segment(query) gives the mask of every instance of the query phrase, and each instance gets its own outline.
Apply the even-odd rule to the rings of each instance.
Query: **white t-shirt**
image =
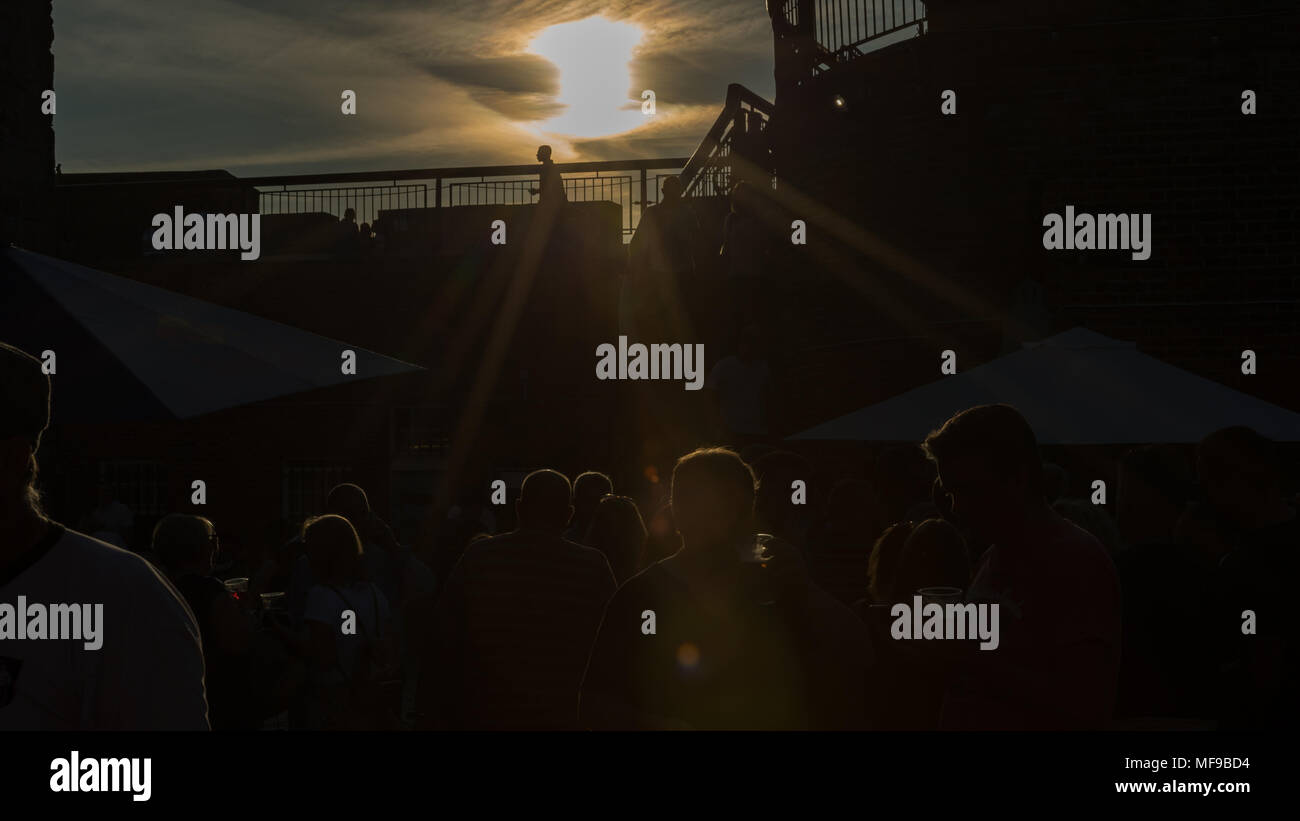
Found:
[[[198,625],[182,597],[160,572],[139,556],[52,523],[46,537],[15,567],[0,570],[0,604],[16,610],[23,595],[29,614],[34,604],[43,609],[62,605],[102,604],[102,619],[93,623],[103,646],[88,650],[84,640],[17,638],[13,623],[0,636],[0,697],[0,730],[68,730],[91,729],[146,730],[209,730],[204,682],[204,664]]]
[[[765,407],[765,391],[770,379],[770,370],[765,360],[752,360],[748,363],[733,355],[719,360],[709,375],[706,386],[717,393],[725,422],[735,434],[767,434]]]
[[[303,620],[322,623],[334,631],[339,663],[343,671],[354,671],[358,654],[367,643],[387,636],[380,628],[390,620],[389,603],[383,593],[371,583],[355,582],[347,586],[332,587],[318,584],[312,587],[308,594]],[[355,612],[356,626],[354,635],[342,633],[344,609]],[[332,669],[326,678],[342,678],[342,672]]]

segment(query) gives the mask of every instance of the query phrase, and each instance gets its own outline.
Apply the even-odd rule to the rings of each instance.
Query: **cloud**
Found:
[[[188,0],[181,15],[172,0],[83,0],[55,4],[56,151],[65,171],[224,168],[244,174],[531,162],[541,123],[562,113],[556,66],[526,48],[542,28],[596,14],[637,23],[647,31],[630,64],[635,99],[643,88],[655,89],[660,112],[653,122],[624,134],[591,140],[553,139],[564,160],[689,154],[717,115],[728,82],[742,82],[765,96],[771,96],[771,34],[763,8],[751,0],[657,0],[653,2],[598,2],[586,0],[471,0],[433,3],[423,0],[363,4],[350,0]],[[357,116],[345,118],[338,109],[343,88],[357,91]]]

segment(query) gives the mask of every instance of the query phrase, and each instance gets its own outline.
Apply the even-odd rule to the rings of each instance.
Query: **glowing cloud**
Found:
[[[530,50],[555,64],[560,74],[559,102],[567,106],[563,113],[538,124],[540,130],[547,133],[589,138],[623,133],[645,124],[648,118],[640,111],[640,98],[630,96],[631,77],[629,64],[634,48],[641,42],[643,31],[631,23],[615,22],[602,17],[591,17],[579,21],[554,25],[542,31],[530,44]]]

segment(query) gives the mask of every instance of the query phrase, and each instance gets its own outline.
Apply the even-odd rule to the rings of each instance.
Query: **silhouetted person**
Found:
[[[564,533],[565,539],[582,544],[587,544],[587,535],[598,505],[606,495],[613,493],[612,481],[606,474],[595,471],[587,471],[578,475],[573,484],[573,499],[574,513],[570,526]]]
[[[675,340],[683,337],[691,327],[687,293],[694,293],[696,264],[694,254],[700,229],[693,210],[683,197],[681,182],[675,175],[663,179],[661,201],[644,210],[628,248],[628,271],[623,298],[631,310],[631,334],[646,340]]]
[[[396,677],[397,650],[389,601],[378,587],[366,578],[362,542],[347,518],[330,514],[309,519],[303,526],[302,541],[315,583],[308,594],[304,617],[307,626],[310,669],[307,727],[311,729],[393,729],[396,725],[397,701],[386,696],[382,684]]]
[[[962,678],[945,701],[943,725],[948,728],[1052,729],[1104,727],[1113,715],[1120,657],[1120,592],[1115,568],[1099,540],[1056,514],[1046,502],[1036,438],[1026,420],[1009,405],[981,405],[958,413],[925,439],[925,453],[935,461],[944,487],[953,495],[954,512],[972,535],[991,545],[985,552],[967,595],[970,601],[1000,604],[1000,643],[995,652],[969,648]]]
[[[342,257],[350,259],[356,258],[360,252],[360,238],[355,209],[348,207],[345,211],[344,215],[337,225],[336,253]]]
[[[640,561],[644,553],[647,536],[647,531],[635,502],[627,496],[607,495],[600,500],[584,543],[600,551],[609,562],[617,583],[621,584],[638,572]]]
[[[390,603],[395,605],[400,598],[401,571],[410,557],[408,552],[403,550],[391,528],[373,512],[364,489],[354,483],[342,483],[332,488],[326,496],[325,513],[344,516],[354,528],[363,545],[362,559],[367,578],[378,586]]]
[[[583,725],[599,729],[696,728],[700,729],[857,728],[865,727],[870,647],[865,630],[849,610],[808,582],[796,547],[773,539],[766,544],[771,557],[763,565],[754,561],[757,536],[753,516],[755,481],[752,471],[734,452],[717,448],[697,450],[680,458],[672,474],[672,510],[683,548],[624,583],[607,608],[583,684],[581,705]]]
[[[881,655],[879,681],[882,691],[874,718],[879,729],[937,729],[940,723],[944,697],[953,677],[954,661],[943,642],[911,642],[895,640],[891,633],[893,620],[890,605],[899,601],[913,606],[915,595],[927,588],[954,588],[962,592],[970,583],[970,564],[963,537],[954,526],[939,518],[931,518],[913,525],[900,526],[881,546],[898,553],[892,563],[887,602],[883,605],[858,611],[865,614],[873,633],[873,645]],[[900,551],[896,534],[906,534]]]
[[[577,697],[583,671],[605,605],[617,587],[608,563],[599,551],[563,539],[561,535],[573,513],[570,482],[554,470],[538,470],[525,477],[516,505],[519,527],[512,532],[470,545],[454,570],[439,601],[435,621],[435,647],[431,653],[433,674],[421,680],[421,709],[427,725],[461,729],[574,729],[577,724]]]
[[[915,522],[905,521],[888,526],[875,541],[870,551],[867,569],[866,584],[867,600],[869,604],[892,604],[898,565],[903,554],[907,539],[911,535]]]
[[[554,205],[567,202],[567,198],[560,173],[551,158],[552,152],[551,145],[541,145],[537,150],[536,158],[541,165],[539,173],[539,187],[529,189],[530,194],[539,195],[538,205]]]
[[[419,661],[419,651],[423,649],[427,640],[426,629],[431,618],[435,591],[435,581],[432,571],[414,556],[409,548],[399,543],[391,527],[373,512],[364,489],[353,483],[342,483],[331,489],[326,500],[325,512],[342,516],[352,524],[363,545],[362,561],[366,578],[378,587],[393,610],[392,621],[395,645],[398,649],[402,679],[407,687],[414,687]]]
[[[214,561],[220,547],[214,527],[207,518],[184,514],[171,514],[159,520],[152,534],[151,552],[159,566],[183,595],[198,624],[203,647],[206,674],[205,680],[210,722],[214,730],[256,730],[268,718],[286,709],[293,691],[302,683],[302,669],[279,664],[275,670],[258,651],[258,639],[246,613],[213,573]]]
[[[1248,427],[1232,427],[1213,432],[1197,448],[1197,472],[1211,504],[1236,530],[1233,548],[1220,565],[1222,596],[1216,619],[1222,631],[1225,659],[1232,667],[1224,698],[1225,726],[1262,728],[1294,727],[1300,714],[1294,695],[1300,682],[1297,659],[1300,654],[1300,616],[1294,604],[1294,586],[1300,570],[1300,522],[1289,494],[1283,490],[1281,465],[1275,444]],[[1255,634],[1243,633],[1247,609],[1255,614]]]
[[[102,604],[99,616],[83,607],[82,640],[39,640],[0,633],[0,670],[6,683],[0,690],[0,730],[33,729],[76,730],[113,729],[140,730],[209,730],[204,685],[204,667],[198,624],[178,591],[143,558],[64,527],[44,516],[37,487],[37,450],[49,421],[51,384],[38,359],[0,342],[0,382],[4,399],[0,403],[0,602],[16,605],[21,595],[30,603]],[[100,641],[97,650],[85,646]]]
[[[955,527],[942,519],[932,518],[920,522],[911,530],[897,563],[893,583],[892,601],[906,601],[922,588],[939,587],[953,587],[963,591],[970,585],[971,571],[969,556],[964,539]]]

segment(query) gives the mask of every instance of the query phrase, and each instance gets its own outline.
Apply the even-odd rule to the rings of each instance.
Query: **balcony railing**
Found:
[[[450,183],[446,188],[447,205],[518,204],[528,204],[534,201],[535,195],[530,192],[539,184],[535,177],[529,179]],[[633,177],[629,175],[606,177],[575,177],[561,178],[567,201],[574,202],[607,201],[616,203],[633,202]],[[632,228],[629,221],[624,229]]]
[[[354,209],[357,223],[373,223],[380,210],[400,208],[421,208],[427,205],[427,185],[390,185],[383,186],[328,187],[322,188],[289,188],[285,186],[278,190],[259,191],[259,212],[264,215],[278,214],[324,212],[341,217],[349,208]]]
[[[927,19],[925,4],[920,0],[783,0],[782,15],[788,26],[811,34],[818,47],[818,59],[813,64],[813,73],[817,74],[831,69],[836,65],[852,61],[865,54],[911,36],[924,33]],[[812,19],[802,19],[806,15],[810,11]]]
[[[176,196],[201,201],[208,209],[252,208],[255,200],[259,214],[328,214],[340,219],[349,207],[356,211],[356,222],[373,224],[380,211],[493,204],[525,204],[536,201],[528,190],[539,185],[539,166],[531,164],[390,170],[249,177],[237,178],[225,173],[117,174],[111,176],[68,174],[56,181],[56,187],[68,193],[87,192],[92,196],[120,196],[139,208],[170,209]],[[556,163],[568,198],[572,202],[608,201],[621,206],[623,239],[629,241],[645,209],[659,200],[663,178],[680,173],[690,158],[671,158]]]
[[[257,187],[263,214],[323,211],[340,217],[348,206],[355,209],[357,222],[372,222],[380,210],[398,208],[446,207],[493,204],[526,204],[537,201],[528,191],[538,185],[538,165],[527,165],[467,167],[243,178],[234,182]],[[573,202],[610,201],[622,207],[624,240],[630,239],[645,208],[658,200],[661,178],[684,167],[687,158],[557,163],[568,199]]]

